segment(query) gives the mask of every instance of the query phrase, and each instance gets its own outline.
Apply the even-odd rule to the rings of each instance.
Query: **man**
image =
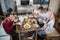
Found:
[[[40,13],[39,12],[38,8],[41,7],[37,5],[33,12],[36,14]]]
[[[35,9],[33,10],[32,14],[34,18],[37,18],[39,12],[38,8],[41,7],[37,5]]]
[[[34,17],[37,21],[41,28],[43,28],[43,27],[45,23],[44,24],[44,19],[45,15],[43,7],[39,7],[38,11],[39,9],[39,14],[38,12],[37,17]],[[40,30],[39,29],[38,34],[42,40],[43,40],[43,35],[44,37],[46,33],[42,30]],[[34,34],[36,33],[33,33],[32,37],[36,36]],[[34,16],[35,16],[35,15],[34,14]]]
[[[13,28],[15,24],[14,23],[15,16],[13,14],[9,14],[10,15],[6,16],[8,17],[3,20],[3,26],[7,34],[8,34],[12,35],[13,39],[14,40],[18,39],[17,38],[17,32],[16,34],[14,30],[13,32]],[[16,21],[17,23],[17,20]]]
[[[43,21],[45,18],[44,8],[43,7],[39,7],[39,11],[38,15],[39,17],[37,19],[38,23],[40,26],[41,27],[45,26],[44,25]]]

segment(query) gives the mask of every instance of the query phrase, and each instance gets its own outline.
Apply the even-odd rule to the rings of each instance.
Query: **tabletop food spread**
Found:
[[[19,20],[16,24],[16,25],[20,25],[20,29],[22,24],[22,28],[27,29],[29,29],[33,27],[34,28],[38,28],[39,26],[36,19],[34,19],[32,15],[28,16],[19,16],[19,18],[18,16]],[[20,19],[20,17],[21,17],[21,18]],[[22,21],[21,22],[21,20],[22,20]]]

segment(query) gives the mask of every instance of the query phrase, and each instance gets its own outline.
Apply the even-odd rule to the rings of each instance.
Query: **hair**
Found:
[[[48,11],[48,7],[46,10]]]
[[[5,15],[7,16],[5,17],[9,17],[10,13],[9,13]]]
[[[8,17],[11,15],[18,15],[15,13],[9,13],[5,16]]]
[[[37,8],[43,10],[45,8],[42,7]]]

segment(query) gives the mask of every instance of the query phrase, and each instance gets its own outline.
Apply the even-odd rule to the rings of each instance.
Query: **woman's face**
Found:
[[[14,15],[15,19],[17,16],[18,15]]]
[[[12,20],[16,18],[12,15],[8,16],[10,17],[10,20]]]
[[[47,12],[46,8],[45,11],[46,12]]]

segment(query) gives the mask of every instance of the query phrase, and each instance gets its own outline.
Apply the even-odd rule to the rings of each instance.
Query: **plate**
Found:
[[[31,24],[30,26],[27,22],[23,27],[26,29],[30,29],[31,28]]]
[[[15,24],[20,25],[23,23],[19,22]]]
[[[40,26],[37,24],[33,24],[34,29],[35,28],[38,28]]]

